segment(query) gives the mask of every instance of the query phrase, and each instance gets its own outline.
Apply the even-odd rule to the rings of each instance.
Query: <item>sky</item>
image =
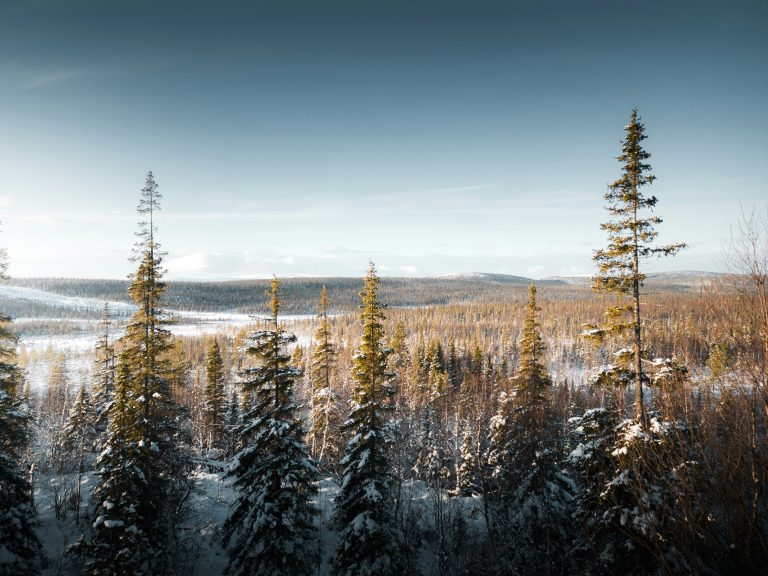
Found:
[[[278,276],[362,276],[372,259],[382,275],[421,276],[487,271],[537,277],[594,274],[593,250],[606,244],[600,225],[607,217],[602,196],[621,170],[616,158],[631,109],[637,107],[645,125],[655,182],[649,191],[658,197],[659,243],[686,242],[690,247],[673,259],[648,261],[646,270],[724,270],[723,249],[741,212],[768,202],[768,1],[507,0],[273,1],[230,2],[1,0],[0,15],[0,245],[8,248],[11,276],[125,277],[134,267],[129,258],[138,219],[135,210],[147,171],[152,169],[164,197],[157,223],[169,278],[218,279]]]

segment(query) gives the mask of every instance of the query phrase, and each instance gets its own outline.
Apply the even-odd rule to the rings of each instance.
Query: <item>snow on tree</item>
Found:
[[[388,458],[388,416],[394,391],[391,385],[392,375],[387,369],[387,358],[391,350],[386,347],[383,322],[385,305],[378,300],[379,279],[371,262],[361,291],[363,332],[360,350],[353,360],[354,390],[350,415],[342,427],[349,439],[342,462],[343,472],[341,491],[337,499],[335,523],[340,532],[339,542],[334,555],[332,571],[335,576],[388,576],[400,573],[403,564],[399,549],[401,538],[394,516],[394,481]]]
[[[226,411],[225,422],[226,455],[229,457],[233,456],[236,450],[237,443],[236,430],[241,422],[240,405],[240,401],[237,392],[234,388],[231,392]]]
[[[141,414],[133,406],[132,376],[128,362],[119,362],[115,380],[115,396],[109,410],[109,427],[105,444],[95,466],[96,473],[99,478],[91,494],[91,541],[86,544],[83,538],[75,545],[75,550],[85,555],[85,569],[90,576],[152,574],[163,551],[153,536],[151,526],[156,513],[154,507],[156,500],[152,487],[142,469],[142,459],[141,448],[135,440],[135,434]]]
[[[698,513],[711,518],[711,510],[698,511],[689,506],[696,499],[684,493],[694,486],[689,475],[696,463],[687,457],[683,440],[687,433],[680,425],[661,420],[651,413],[647,427],[632,418],[617,423],[610,410],[602,407],[589,410],[582,416],[570,420],[578,444],[568,458],[578,480],[578,487],[574,517],[581,526],[574,543],[574,555],[577,569],[597,574],[651,574],[664,565],[669,573],[698,573],[681,552],[675,532],[690,534],[689,524]],[[694,538],[704,538],[699,532]]]
[[[172,344],[169,331],[163,327],[167,322],[160,302],[166,285],[162,282],[162,255],[155,237],[154,214],[160,207],[160,196],[153,174],[148,172],[137,212],[147,220],[140,222],[135,260],[139,263],[137,271],[132,275],[128,293],[139,308],[131,318],[120,341],[121,347],[117,368],[115,400],[109,411],[110,431],[98,465],[99,481],[92,495],[93,519],[92,544],[88,547],[94,574],[101,574],[112,561],[140,573],[166,573],[173,560],[174,531],[188,487],[188,459],[179,448],[180,428],[180,413],[171,396],[169,380],[172,369],[168,357]]]
[[[95,425],[96,417],[91,401],[91,397],[83,383],[81,385],[70,409],[67,421],[63,429],[61,450],[70,470],[77,468],[77,464],[82,458],[84,454],[93,451],[96,435]]]
[[[312,454],[321,467],[326,468],[337,465],[341,458],[341,445],[339,441],[339,430],[341,419],[338,393],[335,389],[333,379],[337,350],[331,338],[331,328],[328,316],[329,301],[326,288],[322,287],[318,318],[319,324],[314,336],[314,347],[311,359],[311,378],[312,390],[309,420],[308,442]]]
[[[465,430],[462,435],[462,439],[460,447],[459,464],[456,475],[457,479],[456,488],[458,495],[466,497],[480,493],[479,486],[480,481],[478,475],[480,471],[478,451],[479,451],[477,443],[474,439],[471,431]]]
[[[566,570],[563,560],[566,554],[569,528],[569,503],[572,498],[571,482],[559,472],[562,451],[561,436],[557,419],[552,409],[551,382],[545,363],[545,345],[540,332],[535,286],[531,286],[520,342],[520,366],[512,380],[513,394],[500,393],[498,412],[491,420],[489,439],[489,490],[486,494],[492,514],[492,528],[498,554],[513,573],[529,573],[540,571],[547,573],[561,573]]]
[[[221,448],[224,438],[224,422],[226,415],[227,402],[222,358],[219,343],[215,339],[209,348],[206,364],[206,383],[204,391],[204,407],[203,418],[205,443],[210,448]]]
[[[643,194],[642,187],[651,185],[657,177],[650,174],[649,153],[644,150],[641,143],[646,138],[645,129],[635,109],[631,113],[630,123],[625,128],[626,136],[622,143],[622,152],[618,159],[623,165],[621,177],[609,185],[608,190],[604,196],[611,219],[600,227],[608,233],[608,247],[596,250],[593,258],[598,265],[598,273],[593,279],[593,289],[598,292],[617,295],[617,302],[605,310],[605,324],[601,327],[589,326],[584,335],[598,341],[610,334],[632,333],[633,359],[631,377],[634,381],[635,391],[634,416],[640,422],[646,424],[646,413],[643,400],[644,371],[642,364],[643,347],[641,305],[641,289],[646,276],[640,269],[641,259],[673,255],[686,246],[681,243],[654,247],[653,242],[658,234],[653,227],[663,221],[657,216],[640,217],[643,210],[653,210],[657,203],[657,197]]]
[[[16,362],[16,337],[12,330],[10,318],[0,314],[0,575],[19,576],[37,573],[42,557],[41,545],[34,531],[36,515],[32,500],[32,489],[22,469],[21,455],[29,440],[29,425],[30,417],[21,398],[23,375]],[[4,249],[0,249],[0,280],[6,278],[7,261]]]
[[[100,326],[101,334],[96,347],[96,366],[93,372],[93,388],[92,401],[96,415],[96,430],[101,435],[106,432],[108,425],[107,415],[114,398],[115,363],[116,359],[114,346],[110,338],[111,318],[109,304],[105,302]]]
[[[304,432],[293,397],[295,379],[301,374],[298,369],[290,366],[290,355],[285,352],[286,346],[296,341],[296,337],[286,332],[278,322],[280,303],[278,295],[279,283],[275,277],[270,293],[272,314],[269,328],[248,334],[243,351],[255,360],[256,365],[241,371],[243,389],[252,394],[254,404],[243,416],[239,429],[242,448],[235,456],[230,473],[234,478],[238,494],[234,509],[223,528],[225,545],[233,539],[226,575],[284,576],[309,574],[316,570],[318,558],[318,536],[314,523],[316,511],[310,499],[315,493],[316,468],[311,461],[303,437]]]

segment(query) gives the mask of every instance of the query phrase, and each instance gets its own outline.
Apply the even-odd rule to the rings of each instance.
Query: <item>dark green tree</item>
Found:
[[[239,430],[242,448],[235,457],[232,473],[238,493],[233,513],[225,523],[223,531],[225,545],[234,538],[226,573],[232,575],[291,576],[309,574],[316,570],[318,557],[317,532],[314,523],[316,510],[310,499],[315,493],[316,468],[311,462],[303,439],[304,431],[293,400],[295,379],[300,375],[300,370],[290,365],[290,356],[284,349],[297,340],[295,336],[286,332],[278,322],[280,303],[278,295],[279,283],[276,277],[272,283],[270,328],[248,334],[243,351],[252,357],[255,365],[241,372],[243,390],[252,393],[253,405],[243,416]]]
[[[626,136],[622,143],[622,154],[617,158],[622,164],[622,176],[611,184],[604,196],[611,219],[600,227],[608,233],[608,244],[606,248],[596,250],[593,258],[598,267],[598,273],[593,279],[593,289],[598,292],[618,295],[617,302],[605,310],[606,321],[602,327],[589,330],[586,334],[598,340],[609,334],[618,334],[630,332],[634,351],[632,372],[635,388],[634,416],[645,425],[647,420],[643,399],[643,385],[646,380],[642,364],[643,346],[641,304],[641,289],[646,276],[640,269],[642,259],[674,255],[686,245],[681,243],[655,247],[654,242],[658,234],[654,227],[662,222],[660,217],[646,214],[657,205],[657,197],[644,195],[643,189],[653,183],[656,177],[650,173],[651,167],[647,162],[651,155],[642,148],[642,141],[646,139],[645,130],[635,108],[631,114],[630,122],[625,128]]]
[[[206,366],[206,385],[204,391],[204,408],[203,417],[205,442],[209,448],[221,448],[225,433],[224,426],[227,404],[223,363],[218,342],[214,340],[208,351]]]
[[[108,425],[108,414],[111,404],[114,400],[115,389],[115,369],[116,357],[113,343],[110,337],[110,329],[112,324],[109,307],[109,303],[105,302],[101,322],[101,335],[96,347],[96,365],[94,371],[92,402],[96,416],[96,430],[100,435],[106,433]]]
[[[337,464],[340,460],[341,445],[338,441],[340,421],[339,399],[333,385],[333,376],[335,368],[336,348],[331,338],[331,330],[328,314],[329,299],[324,285],[321,292],[319,312],[317,320],[319,324],[314,336],[314,347],[311,360],[311,374],[312,392],[310,412],[310,427],[308,435],[308,442],[312,454],[321,467],[326,467]]]
[[[136,439],[136,432],[139,428],[140,413],[132,405],[133,383],[128,362],[121,362],[117,368],[115,382],[115,395],[109,409],[109,426],[106,440],[95,467],[98,480],[91,495],[92,511],[91,543],[85,544],[82,539],[75,548],[86,555],[85,568],[90,576],[129,576],[141,574],[152,574],[162,551],[152,539],[154,535],[151,524],[155,517],[154,505],[157,497],[152,494],[152,488],[143,472],[142,451]]]
[[[385,344],[385,305],[378,300],[379,279],[372,262],[364,281],[361,310],[363,333],[360,348],[353,365],[354,394],[350,415],[343,428],[349,439],[342,465],[343,479],[334,522],[340,531],[340,537],[333,561],[333,573],[337,576],[390,576],[401,572],[403,564],[399,548],[401,537],[394,516],[394,479],[388,457],[389,432],[387,415],[391,408],[393,394],[392,375],[387,369],[387,360],[390,350]]]
[[[110,433],[107,441],[108,453],[99,470],[100,478],[92,497],[94,524],[103,516],[105,530],[94,529],[91,550],[94,554],[107,554],[107,558],[92,558],[96,566],[120,555],[120,564],[140,573],[164,574],[170,571],[173,560],[174,530],[187,492],[189,463],[179,446],[182,435],[180,411],[172,399],[169,381],[172,370],[168,356],[172,345],[170,332],[163,326],[168,322],[160,304],[165,285],[162,281],[162,255],[155,237],[154,214],[159,209],[161,197],[153,176],[149,171],[137,211],[145,219],[140,222],[135,260],[139,262],[137,272],[131,276],[129,294],[138,308],[131,318],[121,341],[114,408],[110,409]],[[123,538],[135,543],[138,537],[143,545],[121,546]],[[102,510],[107,507],[114,517],[107,517]]]
[[[21,398],[23,375],[16,362],[16,337],[9,317],[0,313],[0,576],[36,574],[39,569],[42,550],[34,530],[36,516],[33,504],[31,487],[22,469],[22,454],[28,442],[30,417]],[[7,263],[5,250],[0,248],[0,281],[6,278]]]

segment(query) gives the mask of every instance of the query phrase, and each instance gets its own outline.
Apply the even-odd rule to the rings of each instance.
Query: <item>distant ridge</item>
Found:
[[[689,288],[699,286],[716,279],[725,277],[726,274],[718,272],[687,270],[680,271],[660,272],[651,272],[647,273],[646,285],[663,285],[672,288]],[[592,277],[588,275],[583,276],[555,276],[547,277],[546,280],[559,281],[569,285],[578,286],[590,286]]]
[[[479,303],[521,301],[525,300],[528,285],[534,283],[540,288],[542,299],[555,299],[590,297],[590,276],[557,276],[536,280],[522,276],[477,272],[428,277],[381,277],[381,298],[391,307],[428,306],[475,302]],[[129,304],[127,280],[60,278],[14,278],[2,284],[6,289],[0,291],[0,307],[4,313],[17,317],[26,316],[43,317],[46,313],[57,314],[66,307],[73,317],[98,317],[104,301],[111,301],[115,312],[126,312],[125,304]],[[218,281],[168,281],[165,304],[169,309],[209,312],[265,313],[267,300],[264,294],[270,283],[270,279]],[[321,289],[327,287],[334,311],[357,311],[362,277],[294,277],[281,279],[284,307],[286,314],[311,314],[315,312]],[[693,290],[723,275],[711,272],[681,271],[650,274],[646,284],[657,291],[686,291]]]
[[[539,285],[559,285],[568,284],[563,279],[554,277],[551,278],[537,279],[521,276],[497,273],[470,272],[472,273],[458,273],[441,275],[427,278],[444,279],[460,279],[493,282],[509,284],[524,285],[536,284]],[[412,278],[415,280],[422,280],[426,278]]]

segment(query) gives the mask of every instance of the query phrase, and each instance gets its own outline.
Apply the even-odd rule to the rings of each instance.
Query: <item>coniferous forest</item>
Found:
[[[183,291],[165,281],[161,192],[151,171],[138,196],[138,228],[129,281],[9,280],[5,252],[1,262],[5,285],[105,303],[99,311],[43,301],[24,304],[5,292],[1,301],[23,319],[0,318],[0,574],[174,575],[178,574],[388,576],[401,575],[632,574],[763,574],[768,562],[768,216],[744,211],[728,248],[729,272],[669,286],[647,275],[648,262],[686,250],[685,237],[662,244],[664,199],[652,196],[653,175],[643,122],[633,109],[619,148],[617,175],[605,192],[604,245],[594,247],[595,272],[588,283],[470,278],[414,281],[382,279],[371,261],[363,279],[292,279],[245,283],[183,283]],[[223,318],[213,329],[199,332],[178,329],[193,310]],[[55,338],[85,347],[26,346],[25,338]],[[228,322],[226,314],[253,312],[246,322]]]

